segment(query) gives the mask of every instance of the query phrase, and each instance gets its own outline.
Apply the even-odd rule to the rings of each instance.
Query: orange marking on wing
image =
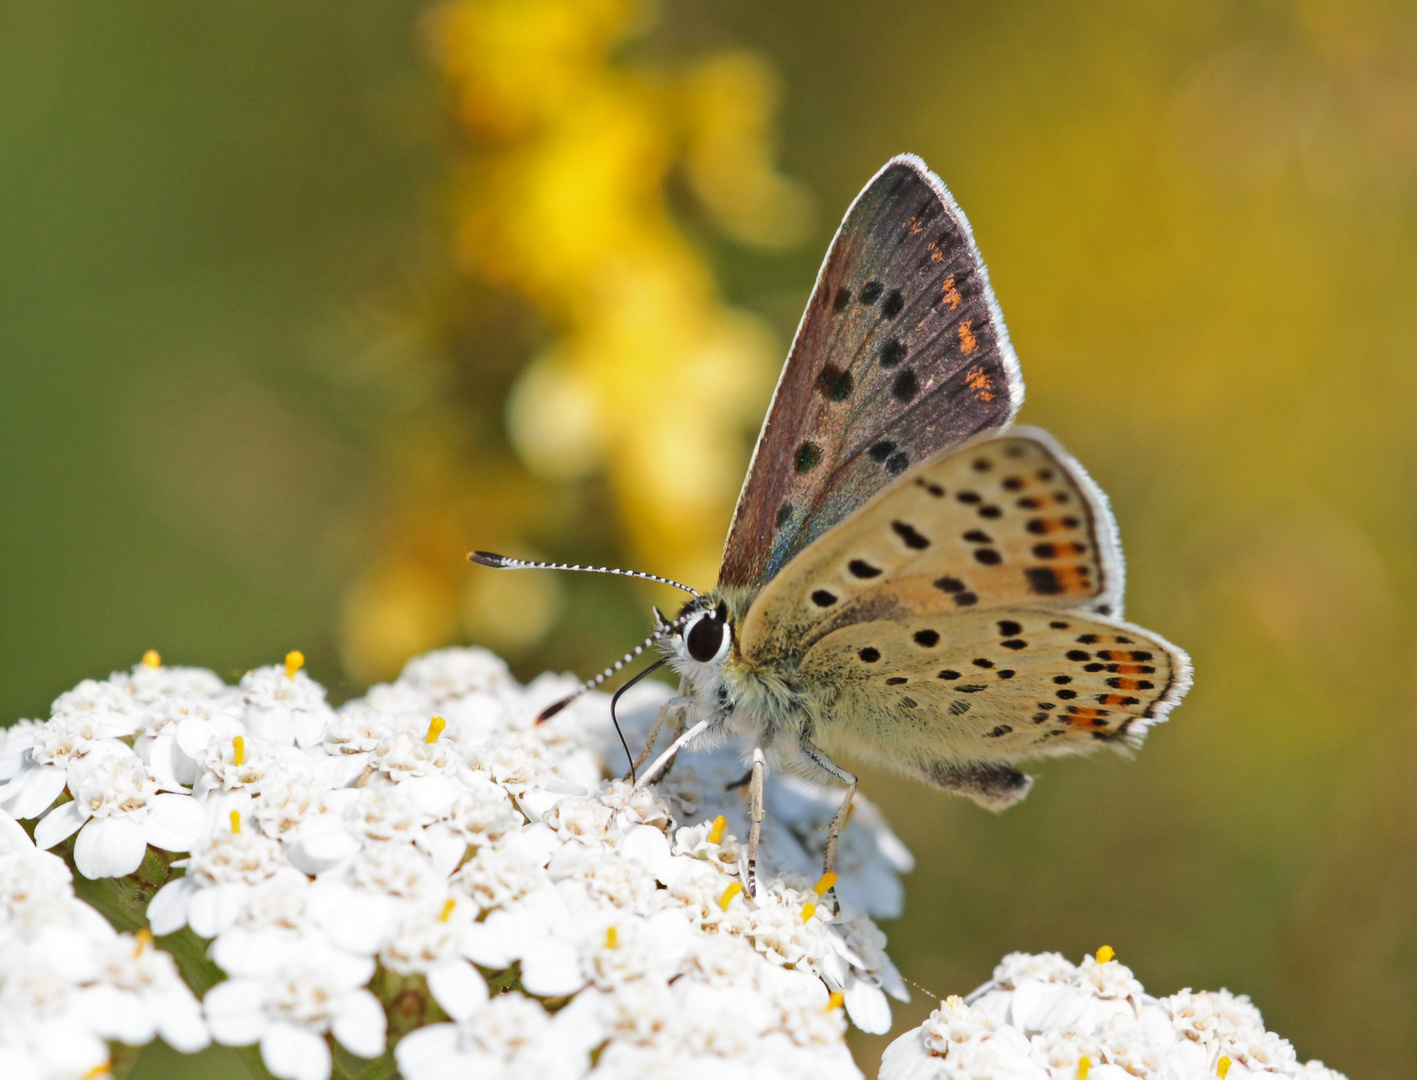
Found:
[[[1070,709],[1067,717],[1068,721],[1073,727],[1085,730],[1091,730],[1108,726],[1108,722],[1105,718],[1108,714],[1103,710],[1087,707],[1077,707]]]
[[[1108,682],[1115,688],[1121,690],[1133,691],[1141,688],[1141,681],[1133,679],[1119,678]]]
[[[980,401],[989,402],[994,400],[992,377],[981,367],[977,365],[966,371],[966,385],[975,391],[975,395]]]
[[[957,309],[962,300],[961,295],[955,287],[955,279],[952,275],[942,284],[942,298],[952,311]],[[931,248],[938,252],[938,250],[932,242]],[[938,258],[932,261],[939,261]]]
[[[1129,698],[1123,695],[1105,695],[1099,699],[1102,704],[1118,707],[1137,703],[1134,698]]]
[[[928,245],[928,249],[930,252],[931,262],[936,263],[943,261],[944,257],[943,253],[939,247],[935,242],[931,241]]]
[[[964,355],[969,355],[978,348],[978,342],[972,332],[972,321],[964,320],[959,324],[958,333]]]
[[[1028,531],[1036,535],[1044,535],[1056,532],[1077,530],[1079,524],[1078,519],[1070,517],[1055,517],[1051,518],[1039,518],[1031,519],[1028,523]],[[1118,659],[1126,658],[1125,654],[1119,654]]]
[[[917,217],[912,216],[909,220],[908,226],[912,234],[918,234],[923,231],[924,227]]]
[[[1113,664],[1108,667],[1108,671],[1113,673],[1122,675],[1145,674],[1151,674],[1155,673],[1155,667],[1151,665],[1139,664]]]

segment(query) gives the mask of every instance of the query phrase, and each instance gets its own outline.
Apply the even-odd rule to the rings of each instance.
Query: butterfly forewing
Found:
[[[911,466],[1009,421],[1023,398],[1020,371],[966,220],[942,184],[917,157],[906,155],[893,159],[867,186],[848,212],[825,261],[764,424],[728,538],[720,579],[726,585],[759,585],[774,578],[791,558]]]
[[[826,744],[936,780],[959,762],[1013,761],[1037,755],[1079,752],[1105,742],[1137,742],[1149,723],[1163,718],[1184,693],[1190,679],[1186,656],[1164,641],[1135,627],[1090,615],[1007,608],[984,611],[921,610],[937,600],[902,588],[893,616],[842,627],[819,639],[801,660],[800,677],[832,686],[836,693],[819,734]]]
[[[979,612],[1022,606],[1119,614],[1123,567],[1106,501],[1080,468],[1043,432],[1023,431],[985,439],[941,456],[906,475],[796,557],[755,599],[740,633],[743,657],[755,665],[789,663],[840,627],[923,612],[971,618]]]

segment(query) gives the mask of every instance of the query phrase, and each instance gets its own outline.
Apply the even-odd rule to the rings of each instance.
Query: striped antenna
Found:
[[[653,643],[659,634],[670,632],[686,623],[695,612],[663,625],[652,634],[614,664],[583,684],[573,692],[544,709],[538,716],[536,722],[541,723],[551,718],[584,694],[595,689],[638,657]]]
[[[596,567],[538,561],[524,560],[482,551],[473,551],[468,554],[468,559],[476,564],[493,568],[510,569],[529,569],[533,568],[566,570],[601,573],[625,576],[658,582],[678,588],[698,598],[701,594],[692,588],[677,581],[649,573],[604,567]]]

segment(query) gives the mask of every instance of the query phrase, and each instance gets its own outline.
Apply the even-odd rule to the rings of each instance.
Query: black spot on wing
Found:
[[[833,402],[839,402],[849,398],[854,389],[854,379],[850,372],[844,371],[835,365],[828,364],[818,377],[816,386],[822,396]]]
[[[898,365],[906,356],[908,351],[904,343],[899,338],[890,338],[882,346],[879,353],[879,362],[882,368],[892,368]]]
[[[907,547],[916,550],[922,550],[930,546],[930,540],[908,523],[900,521],[892,521],[891,529],[900,537]]]
[[[1063,592],[1064,587],[1056,572],[1050,567],[1027,568],[1024,572],[1030,590],[1034,593],[1040,595],[1056,595]]]
[[[799,474],[804,474],[810,472],[821,462],[822,456],[821,450],[816,443],[809,441],[804,441],[798,447],[794,457],[794,469]]]
[[[867,452],[869,457],[875,462],[885,462],[897,450],[897,446],[892,440],[881,440],[872,445]]]
[[[938,579],[933,583],[935,587],[948,594],[957,594],[965,590],[965,586],[963,582],[956,578],[946,576]]]

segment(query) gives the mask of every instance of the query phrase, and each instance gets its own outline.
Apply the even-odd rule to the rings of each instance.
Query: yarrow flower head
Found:
[[[151,933],[118,934],[98,912],[74,897],[69,869],[58,857],[37,849],[18,822],[0,811],[0,1077],[102,1076],[108,1070],[110,1041],[139,1046],[159,1036],[176,1049],[193,1053],[211,1042],[198,1001],[180,977],[171,956],[154,947]]]
[[[0,984],[60,1011],[88,1033],[64,1050],[93,1068],[107,1061],[106,1039],[139,1043],[159,1034],[175,1046],[256,1044],[271,1073],[296,1080],[326,1080],[339,1052],[396,1063],[407,1080],[500,1070],[520,1076],[661,1075],[667,1062],[704,1058],[722,1069],[824,1078],[860,1076],[842,1040],[849,1018],[872,1032],[889,1028],[888,994],[907,997],[872,917],[897,913],[908,855],[865,799],[842,837],[839,911],[822,897],[831,883],[818,881],[823,831],[837,800],[795,783],[775,785],[754,898],[744,892],[746,797],[730,784],[742,767],[729,751],[686,754],[671,783],[642,789],[610,777],[618,749],[604,698],[586,697],[544,725],[535,716],[573,684],[550,676],[519,687],[499,659],[479,650],[450,649],[413,660],[401,678],[333,710],[296,653],[227,687],[211,673],[165,667],[153,653],[134,669],[61,695],[48,722],[19,725],[0,740],[0,797],[35,819],[38,844],[69,852],[84,877],[169,874],[144,913],[156,936],[189,928],[226,978],[207,991],[201,1011],[154,940],[123,938],[75,899],[66,864],[39,851],[15,824],[17,857],[0,881],[0,945],[82,932],[103,939],[51,994],[33,980],[59,978],[28,959]],[[641,684],[621,704],[632,737],[646,733],[668,690]],[[98,980],[107,1021],[87,1020],[68,1002]],[[47,896],[90,914],[55,924]],[[390,1058],[384,1017],[400,1017]]]
[[[165,667],[154,653],[133,669],[60,695],[49,718],[0,731],[0,1077],[100,1077],[110,1068],[110,1048],[162,1038],[177,1050],[256,1045],[269,1072],[287,1080],[326,1080],[343,1060],[362,1075],[432,1080],[494,1074],[537,1080],[737,1075],[858,1080],[844,1037],[848,1024],[879,1034],[891,1025],[889,998],[909,999],[875,918],[899,914],[910,857],[869,801],[860,798],[841,840],[836,875],[821,875],[822,841],[837,798],[786,776],[770,783],[756,897],[745,891],[747,812],[740,760],[728,749],[686,753],[661,784],[640,788],[616,777],[618,744],[604,699],[586,695],[542,725],[535,717],[574,684],[547,675],[522,688],[492,654],[450,648],[411,661],[401,678],[333,710],[296,653],[229,686],[207,671]],[[1056,953],[1008,955],[973,995],[946,999],[923,1026],[892,1043],[880,1067],[883,1080],[1343,1079],[1268,1030],[1249,999],[1222,991],[1151,997],[1108,947],[1076,964]],[[151,932],[123,935],[74,895],[71,868],[84,877],[129,877],[131,895],[160,884],[144,912]],[[625,695],[619,712],[630,740],[644,739],[668,689],[642,683]],[[199,1004],[157,938],[223,974]],[[33,821],[33,839],[5,808]]]
[[[946,998],[922,1026],[900,1037],[886,1049],[879,1075],[882,1080],[977,1080],[984,1077],[1015,1080],[1127,1080],[1131,1077],[1165,1080],[1216,1077],[1226,1080],[1277,1080],[1345,1080],[1318,1061],[1300,1063],[1290,1043],[1265,1029],[1261,1014],[1247,999],[1224,991],[1192,993],[1189,989],[1160,1000],[1147,994],[1131,971],[1117,961],[1109,947],[1073,965],[1059,954],[1009,954],[996,968],[992,979],[965,998]]]

